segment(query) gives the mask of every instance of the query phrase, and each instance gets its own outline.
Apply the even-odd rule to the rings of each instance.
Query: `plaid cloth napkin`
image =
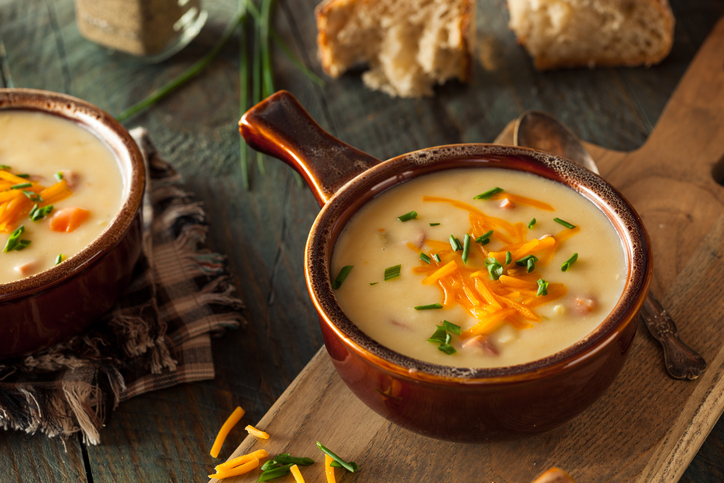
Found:
[[[238,327],[242,319],[238,311],[243,303],[231,294],[235,288],[227,281],[223,256],[196,247],[206,239],[203,209],[178,187],[180,179],[171,166],[160,158],[149,140],[145,129],[137,128],[130,132],[143,152],[148,177],[143,209],[144,223],[143,253],[136,267],[133,279],[112,310],[84,334],[36,354],[12,360],[0,361],[0,426],[33,434],[40,431],[50,437],[70,435],[81,431],[84,442],[97,445],[107,414],[122,401],[137,395],[182,383],[214,378],[210,336],[225,329]]]

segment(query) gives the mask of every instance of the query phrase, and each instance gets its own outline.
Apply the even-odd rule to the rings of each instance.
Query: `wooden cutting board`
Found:
[[[616,152],[588,145],[605,178],[627,197],[645,221],[654,246],[655,278],[652,288],[677,322],[683,339],[704,356],[710,367],[695,383],[669,379],[663,366],[661,349],[643,326],[639,328],[629,360],[611,388],[593,406],[568,423],[552,431],[520,441],[489,444],[459,444],[436,441],[396,427],[361,404],[337,375],[323,347],[257,425],[273,436],[267,442],[247,437],[232,456],[264,448],[272,455],[287,452],[293,455],[312,457],[320,463],[302,469],[306,482],[324,482],[322,456],[314,442],[320,441],[348,460],[356,461],[363,470],[353,474],[337,470],[339,482],[529,482],[550,466],[561,466],[580,482],[671,482],[679,479],[724,410],[724,211],[724,187],[714,180],[724,181],[724,23],[722,19],[706,41],[678,87],[646,144],[632,153]],[[510,125],[496,141],[511,142]],[[230,481],[256,481],[256,474],[235,478]]]

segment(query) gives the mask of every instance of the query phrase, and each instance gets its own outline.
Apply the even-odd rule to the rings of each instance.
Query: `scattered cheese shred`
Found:
[[[325,453],[325,472],[327,483],[336,483],[334,467],[331,466],[331,463],[334,461],[332,457]]]
[[[258,467],[260,462],[258,458],[254,458],[249,461],[237,467],[220,470],[217,469],[217,473],[208,476],[209,478],[213,478],[222,479],[234,476],[238,476],[249,472]]]
[[[269,456],[267,451],[265,449],[261,449],[251,453],[239,456],[233,459],[219,465],[218,464],[215,468],[217,472],[222,470],[236,467],[243,464],[256,458],[260,460]]]
[[[250,434],[260,439],[269,439],[269,435],[265,432],[258,429],[251,425],[247,425],[245,429]]]
[[[298,465],[294,464],[296,465],[291,466],[290,469],[292,475],[294,476],[296,483],[305,483],[304,479],[301,474],[300,469],[299,471]]]
[[[213,444],[210,453],[212,457],[217,458],[224,441],[230,431],[241,419],[246,412],[239,406],[231,414],[224,423],[219,431]]]

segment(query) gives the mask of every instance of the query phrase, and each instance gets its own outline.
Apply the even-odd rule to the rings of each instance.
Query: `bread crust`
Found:
[[[657,9],[663,21],[666,34],[660,49],[657,53],[650,55],[643,55],[627,58],[612,59],[604,56],[587,56],[560,58],[533,54],[528,46],[527,38],[522,33],[515,31],[518,43],[524,47],[533,57],[535,67],[539,70],[549,70],[560,68],[593,67],[638,66],[642,65],[649,66],[660,63],[669,54],[673,46],[675,18],[667,0],[636,0],[648,3]]]
[[[334,53],[333,44],[336,40],[333,36],[331,24],[335,15],[343,15],[370,0],[323,0],[315,9],[315,15],[318,31],[317,36],[318,54],[322,68],[329,75],[335,78],[340,76],[350,65],[339,65]],[[472,79],[473,65],[473,52],[475,21],[474,23],[475,0],[449,0],[450,4],[457,6],[460,12],[457,22],[460,33],[460,58],[459,63],[454,70],[454,76],[464,82],[468,82]],[[359,59],[365,61],[370,59]]]

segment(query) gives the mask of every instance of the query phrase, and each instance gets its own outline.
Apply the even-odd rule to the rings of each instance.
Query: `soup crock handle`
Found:
[[[282,90],[269,97],[246,112],[239,122],[239,129],[243,138],[253,149],[278,158],[290,165],[302,174],[319,203],[323,206],[341,186],[369,168],[382,161],[350,146],[327,133],[313,120],[291,93]]]

